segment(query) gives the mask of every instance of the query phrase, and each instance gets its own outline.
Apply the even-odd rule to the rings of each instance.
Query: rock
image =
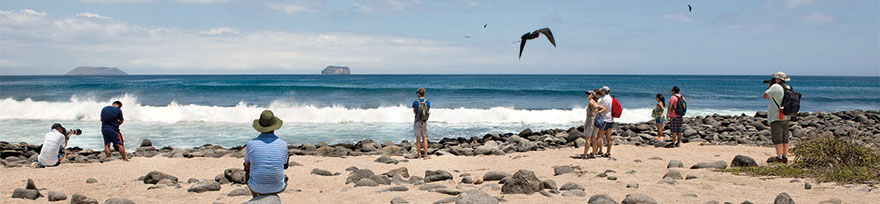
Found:
[[[542,181],[542,189],[547,189],[556,190],[557,188],[557,186],[555,181],[551,179],[547,179],[547,180]]]
[[[411,203],[407,200],[401,197],[397,196],[398,197],[394,197],[390,202],[392,204],[407,204]]]
[[[349,176],[348,176],[345,184],[352,183],[354,183],[361,180],[362,179],[367,178],[367,179],[371,178],[375,175],[374,174],[371,170],[367,169],[358,169],[349,174]]]
[[[433,203],[436,204],[453,203],[457,201],[459,199],[456,197],[450,197],[446,198],[439,200]]]
[[[16,198],[34,200],[40,197],[41,196],[37,189],[26,189],[18,188],[13,191],[12,198]]]
[[[361,179],[355,183],[355,187],[363,187],[361,186],[373,187],[378,186],[378,183],[372,179],[368,178],[364,178],[362,179]]]
[[[230,183],[228,179],[223,175],[225,174],[220,174],[216,175],[214,180],[219,183],[222,184],[226,184]]]
[[[498,184],[494,184],[494,183],[492,184],[487,184],[481,187],[480,190],[488,189],[491,190],[497,191],[501,190],[501,186]]]
[[[573,189],[571,190],[567,190],[562,193],[562,196],[565,197],[586,197],[586,195],[587,195],[585,191],[580,189]]]
[[[166,187],[165,185],[164,185],[155,184],[150,186],[146,189],[149,190],[158,189]]]
[[[177,183],[178,179],[177,177],[173,176],[157,171],[151,171],[145,176],[143,180],[144,184],[155,184],[159,182],[160,180],[165,179],[170,179]]]
[[[446,171],[442,170],[437,170],[433,171],[429,170],[425,170],[425,182],[427,183],[445,180],[449,180],[453,178],[452,174]]]
[[[503,179],[503,178],[512,176],[510,173],[498,171],[490,171],[483,175],[483,181],[495,181]]]
[[[176,184],[177,183],[172,180],[167,178],[165,178],[155,184],[159,185],[172,186]]]
[[[820,202],[820,204],[839,204],[843,203],[841,199],[837,198],[834,198]]]
[[[575,143],[576,147],[581,147],[585,146],[586,140],[582,137],[577,137],[577,139],[575,139]]]
[[[617,204],[619,203],[609,196],[605,194],[597,194],[599,195],[595,195],[591,196],[587,203],[590,204]]]
[[[225,170],[224,171],[224,177],[229,181],[232,183],[243,184],[247,184],[247,180],[246,173],[243,169],[235,168],[230,168]]]
[[[630,194],[626,196],[624,200],[620,203],[623,204],[657,204],[657,203],[654,199],[649,196],[643,194],[635,193],[634,194]]]
[[[433,192],[450,195],[459,195],[461,191],[455,190],[444,188],[438,188],[440,189],[436,189],[428,190],[428,192]]]
[[[303,166],[303,165],[297,162],[293,161],[289,162],[288,165],[289,167],[298,166]]]
[[[698,196],[697,194],[693,193],[687,193],[682,195],[685,197],[690,197],[697,198]]]
[[[55,201],[59,201],[66,200],[67,198],[66,194],[64,192],[56,191],[49,191],[47,195],[49,201],[53,202]]]
[[[669,178],[679,180],[684,179],[679,171],[675,170],[670,170],[662,177],[665,178]]]
[[[391,184],[391,180],[389,177],[380,175],[374,175],[374,176],[370,178],[370,179],[374,180],[377,184],[384,185],[389,185]]]
[[[502,155],[505,153],[497,146],[492,146],[484,145],[482,146],[481,146],[474,148],[474,154],[477,155],[498,155],[498,154]]]
[[[192,192],[199,193],[210,191],[218,191],[222,188],[221,187],[220,183],[215,181],[208,181],[210,182],[206,182],[198,183],[194,185],[187,189],[188,192]]]
[[[397,164],[400,162],[397,160],[384,155],[383,155],[381,156],[375,160],[374,161],[374,162],[388,164]]]
[[[657,156],[648,158],[648,160],[665,160],[663,158],[659,157],[655,157]]]
[[[519,170],[509,179],[511,180],[506,181],[502,187],[502,194],[532,194],[541,190],[541,182],[532,171],[526,170]]]
[[[699,177],[692,175],[687,175],[685,178],[685,180],[689,180],[696,179]]]
[[[670,160],[667,166],[667,168],[684,168],[684,166],[682,162],[678,160]]]
[[[199,182],[199,180],[195,178],[191,178],[187,179],[186,183],[189,184],[195,183]]]
[[[75,194],[71,196],[70,204],[98,204],[98,202],[96,199],[87,197],[83,195],[79,194]]]
[[[539,191],[540,194],[544,196],[549,198],[554,196],[553,195],[553,194],[545,190],[541,190],[543,191]]]
[[[794,179],[790,180],[790,183],[800,183],[801,181],[797,179]]]
[[[322,75],[347,75],[351,73],[349,67],[345,66],[331,66],[333,65],[325,67],[321,72]]]
[[[227,196],[233,197],[240,196],[247,196],[252,195],[249,189],[245,187],[246,188],[239,188],[235,189],[227,194]]]
[[[463,178],[462,176],[461,183],[469,184],[472,184],[474,182],[472,178],[469,176],[464,176]]]
[[[628,185],[627,183],[627,188],[639,188],[639,184],[637,183],[629,183]]]
[[[617,179],[617,177],[615,176],[608,176],[607,179],[609,180],[616,181]]]
[[[280,198],[277,194],[270,194],[268,195],[264,195],[258,196],[253,198],[247,202],[243,203],[244,204],[282,204],[282,202]]]
[[[784,192],[782,193],[780,193],[775,199],[774,204],[795,204],[794,200],[786,193]]]
[[[407,178],[410,177],[408,170],[406,167],[400,167],[400,168],[389,170],[391,171],[381,174],[388,177],[394,177],[395,175],[399,176],[403,178]]]
[[[427,191],[429,190],[443,188],[448,188],[445,186],[441,184],[435,183],[433,184],[429,184],[423,185],[419,187],[419,190]]]
[[[758,165],[754,159],[750,157],[742,155],[736,155],[732,161],[731,162],[730,166],[733,167],[743,167],[754,166],[758,166]]]
[[[533,134],[532,130],[529,128],[526,129],[522,131],[518,134],[521,137],[527,137]]]
[[[721,204],[716,200],[710,200],[712,201],[708,201],[703,204]]]
[[[332,176],[335,175],[331,172],[326,170],[315,168],[309,173],[322,176]]]
[[[678,183],[673,179],[671,178],[666,177],[668,178],[663,178],[662,180],[657,183],[660,184],[668,184],[673,185]]]
[[[572,182],[569,182],[564,184],[558,189],[561,191],[565,191],[574,189],[578,189],[584,191],[585,191],[585,188],[582,186],[576,183]]]
[[[98,181],[94,178],[88,178],[87,180],[86,178],[86,183],[95,183]]]
[[[807,182],[805,182],[804,187],[807,191],[808,190],[812,189],[812,187],[811,183]]]
[[[571,166],[555,166],[553,167],[554,171],[554,176],[562,175],[563,174],[572,173],[574,172],[574,168]]]
[[[402,192],[410,190],[407,187],[398,185],[397,186],[393,186],[388,188],[386,188],[380,191],[381,192],[391,192],[389,191],[398,192]]]
[[[149,147],[153,146],[151,140],[145,138],[140,145],[140,147]]]
[[[400,197],[401,196],[398,196],[391,199],[391,204],[409,204],[409,201]]]
[[[29,178],[26,183],[26,185],[25,189],[28,189],[37,190],[37,186],[36,188],[34,181],[33,180]]]
[[[105,200],[104,204],[136,204],[132,201],[127,199],[117,198],[107,198],[109,199]]]
[[[713,162],[701,162],[691,167],[691,169],[699,169],[708,168],[723,169],[727,168],[727,163],[723,161],[717,161]]]

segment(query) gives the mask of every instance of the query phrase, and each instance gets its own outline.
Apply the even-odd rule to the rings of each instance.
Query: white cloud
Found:
[[[359,12],[364,13],[371,13],[375,10],[372,7],[365,5],[360,4],[356,2],[352,3],[352,6],[358,9]]]
[[[102,19],[113,19],[109,17],[108,17],[93,13],[87,12],[83,12],[85,13],[80,13],[76,14],[76,16],[83,17],[93,18]]]
[[[281,11],[288,14],[305,13],[312,13],[316,12],[316,9],[317,3],[313,2],[301,1],[303,2],[286,2],[270,3],[265,5],[271,9]]]
[[[200,32],[201,34],[210,35],[219,35],[227,33],[232,34],[238,34],[241,32],[237,29],[226,27],[219,27],[217,28],[212,28],[209,30]]]
[[[792,8],[796,7],[800,5],[804,5],[812,3],[812,0],[786,0],[786,8]]]
[[[192,4],[218,4],[228,2],[228,0],[174,0],[179,3]]]
[[[808,22],[836,22],[837,18],[834,17],[824,13],[818,12],[812,12],[803,18],[803,21]]]
[[[82,2],[91,3],[138,3],[149,2],[152,0],[81,0]]]
[[[661,16],[662,18],[667,19],[673,20],[681,22],[692,22],[693,20],[692,18],[686,15],[682,14],[665,14]]]
[[[41,12],[37,12],[31,9],[24,9],[22,10],[0,10],[0,24],[9,25],[24,25],[31,24],[44,19],[47,15],[47,13],[43,11]]]

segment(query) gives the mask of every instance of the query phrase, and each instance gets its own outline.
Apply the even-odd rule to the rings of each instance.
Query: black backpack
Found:
[[[785,84],[783,87],[784,93],[782,101],[781,106],[784,107],[783,111],[783,115],[794,117],[796,117],[799,111],[800,105],[801,93],[794,91],[790,85]],[[777,107],[780,107],[779,103],[776,103],[775,98],[774,101],[777,105]]]
[[[674,113],[680,116],[680,117],[684,117],[684,116],[686,113],[687,106],[686,102],[682,97],[673,95],[673,97],[678,97],[677,103],[675,108]]]

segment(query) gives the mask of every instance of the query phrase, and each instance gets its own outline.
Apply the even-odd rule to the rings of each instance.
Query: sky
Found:
[[[300,0],[285,1],[253,0],[76,0],[68,1],[0,0],[0,75],[61,75],[78,66],[117,67],[131,74],[316,74],[329,65],[350,66],[353,74],[679,74],[762,75],[783,71],[791,75],[817,75],[880,76],[880,0],[780,0],[720,1],[673,0],[663,1],[504,1],[342,0],[334,1]],[[553,47],[544,36],[528,41],[521,59],[517,59],[520,35],[545,27],[552,29],[557,45]],[[693,12],[688,12],[687,4],[693,5]]]

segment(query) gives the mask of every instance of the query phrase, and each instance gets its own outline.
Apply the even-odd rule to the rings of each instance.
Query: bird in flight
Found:
[[[464,38],[471,38],[471,36],[464,36]]]
[[[689,5],[688,4],[689,12],[692,12],[692,7],[693,6]]]
[[[526,33],[521,36],[520,47],[519,58],[521,58],[522,52],[527,40],[529,40],[537,38],[542,34],[544,34],[548,39],[553,46],[556,47],[555,41],[553,36],[552,33],[549,28],[541,28],[543,29],[539,29],[532,32],[528,32]]]
[[[482,27],[486,28],[488,24],[484,24],[484,26]]]

